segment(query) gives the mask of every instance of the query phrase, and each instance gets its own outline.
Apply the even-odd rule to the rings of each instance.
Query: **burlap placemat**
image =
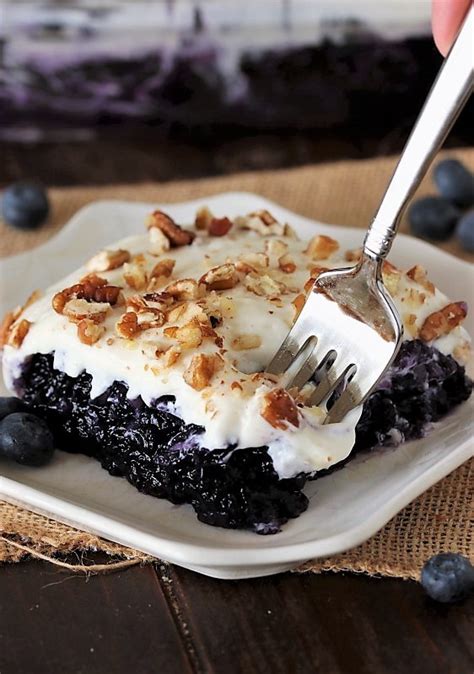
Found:
[[[100,187],[86,187],[67,189],[52,189],[50,193],[53,207],[50,222],[38,232],[24,233],[13,231],[0,223],[0,256],[31,249],[51,236],[82,206],[97,199],[117,198],[160,203],[186,200],[231,190],[251,191],[264,195],[299,213],[328,222],[365,227],[374,211],[386,185],[395,161],[392,157],[360,162],[342,162],[281,171],[252,173],[188,182]],[[473,505],[474,498],[473,459],[412,502],[366,543],[348,552],[325,559],[307,562],[299,572],[348,571],[377,575],[417,579],[422,563],[436,552],[452,550],[473,558]],[[35,555],[76,571],[103,571],[153,561],[149,556],[0,501],[0,562],[16,562]],[[87,553],[92,551],[106,552],[114,560],[107,564],[87,566]],[[474,169],[474,149],[449,152]],[[455,241],[442,244],[443,248],[465,259],[474,260],[474,256],[462,252]],[[428,178],[420,188],[420,195],[433,190]],[[76,553],[74,561],[63,558],[70,553]]]

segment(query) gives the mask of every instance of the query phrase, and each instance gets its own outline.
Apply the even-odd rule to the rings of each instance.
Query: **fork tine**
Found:
[[[312,335],[305,335],[298,323],[295,323],[278,350],[265,370],[270,374],[278,375],[286,371],[297,356],[305,348],[308,338]]]
[[[338,387],[346,381],[349,376],[354,376],[357,367],[353,364],[350,364],[343,368],[340,360],[340,363],[338,367],[332,367],[335,371],[334,375],[333,375],[331,384],[325,394],[317,404],[323,407],[327,406],[327,405],[335,391],[337,391]]]
[[[291,377],[288,382],[283,385],[288,389],[294,387],[301,389],[313,375],[318,366],[320,357],[316,342],[316,338],[310,338],[307,342],[303,350],[309,350],[309,352],[304,359],[300,367]]]
[[[354,378],[348,385],[340,397],[329,410],[328,415],[324,423],[339,423],[349,411],[362,403],[362,395],[360,390]]]

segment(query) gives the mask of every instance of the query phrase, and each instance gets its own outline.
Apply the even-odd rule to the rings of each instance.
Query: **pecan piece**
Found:
[[[278,299],[280,295],[285,294],[289,291],[288,287],[284,284],[271,278],[268,274],[258,275],[251,273],[246,276],[245,281],[245,287],[251,292],[259,296],[264,296],[271,299],[274,298]]]
[[[261,411],[261,415],[272,427],[282,430],[286,430],[289,424],[295,427],[299,426],[298,408],[295,402],[286,390],[278,388],[270,391],[264,397],[264,403]]]
[[[199,283],[205,285],[208,290],[224,290],[233,288],[238,284],[239,280],[235,265],[231,263],[226,263],[211,269],[201,277]]]
[[[171,247],[178,247],[191,244],[195,237],[194,233],[181,227],[169,216],[162,211],[156,210],[149,217],[147,224],[148,229],[158,228],[162,232],[169,241]]]
[[[164,289],[163,293],[159,293],[158,296],[164,296],[164,298],[168,297],[178,301],[187,300],[194,300],[199,298],[199,285],[195,279],[186,278],[178,280],[170,284]]]
[[[133,339],[141,330],[138,324],[138,315],[132,311],[128,311],[122,315],[121,319],[117,322],[116,327],[117,333],[122,337],[129,339]]]
[[[87,264],[87,268],[92,272],[103,272],[112,270],[121,267],[125,263],[129,261],[131,257],[129,251],[120,249],[116,250],[106,250],[102,251],[93,257]]]
[[[278,261],[278,265],[281,271],[287,274],[295,273],[296,269],[296,265],[289,254],[284,254],[286,255],[281,256]]]
[[[235,222],[238,227],[255,231],[263,236],[273,235],[282,236],[285,232],[285,227],[274,218],[265,208],[251,213],[245,216],[236,218]]]
[[[25,338],[29,331],[31,326],[31,322],[26,319],[21,319],[13,325],[9,331],[7,341],[8,345],[16,349],[20,348]]]
[[[94,321],[86,318],[80,321],[77,326],[77,333],[79,341],[87,345],[92,345],[99,341],[99,340],[105,333],[105,326],[99,325]]]
[[[208,226],[208,231],[210,236],[220,237],[225,235],[229,232],[233,225],[232,221],[228,217],[219,218],[213,217]]]
[[[76,299],[78,298],[67,301],[63,309],[62,314],[66,316],[69,321],[77,323],[84,319],[88,319],[97,324],[104,321],[111,306],[107,303],[89,302],[84,299]]]
[[[339,249],[339,245],[337,241],[326,235],[315,235],[309,242],[307,247],[304,252],[309,255],[311,259],[316,260],[329,258],[331,255]]]
[[[149,231],[149,243],[150,241],[149,252],[153,255],[158,256],[170,249],[170,241],[161,230],[156,227],[152,227]]]
[[[142,290],[146,287],[148,279],[147,276],[146,271],[143,266],[143,265],[135,263],[125,263],[124,266],[123,277],[125,281],[129,287],[135,290]]]
[[[426,342],[432,341],[446,334],[448,334],[463,321],[467,314],[467,306],[465,302],[455,302],[447,305],[440,310],[432,313],[425,320],[420,330],[419,335],[420,339]]]
[[[260,347],[262,343],[261,337],[256,334],[247,333],[243,333],[238,335],[233,339],[231,344],[233,349],[237,351],[248,350],[254,349]]]
[[[191,362],[185,371],[183,377],[186,383],[194,389],[199,391],[209,386],[215,374],[222,368],[223,364],[222,358],[217,354],[197,354],[192,357]]]
[[[406,272],[407,277],[408,277],[424,287],[430,294],[435,294],[435,287],[433,283],[428,280],[426,269],[420,265],[416,265]]]
[[[208,230],[210,223],[214,217],[211,211],[207,206],[203,206],[197,210],[195,218],[195,228],[198,230]]]

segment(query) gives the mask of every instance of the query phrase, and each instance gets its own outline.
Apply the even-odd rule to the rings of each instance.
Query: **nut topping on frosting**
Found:
[[[217,354],[197,354],[193,356],[190,364],[183,374],[183,378],[187,384],[196,390],[200,391],[210,385],[214,376],[223,366],[223,359]]]
[[[61,313],[67,317],[70,322],[78,323],[84,319],[88,319],[96,324],[101,323],[104,321],[110,308],[110,303],[89,302],[84,299],[72,299],[67,301]]]
[[[29,331],[31,326],[31,322],[26,319],[22,319],[17,322],[13,324],[8,334],[7,341],[8,345],[12,347],[17,349],[21,347],[25,338]]]
[[[151,230],[155,228],[159,229],[169,241],[171,247],[176,247],[185,246],[191,244],[195,237],[194,233],[181,227],[169,216],[161,211],[155,210],[149,217],[147,221],[147,227]]]
[[[52,307],[58,314],[63,314],[66,304],[72,300],[83,300],[94,303],[106,303],[113,306],[123,303],[122,289],[118,286],[108,285],[106,280],[99,277],[94,274],[90,274],[82,279],[80,283],[71,286],[55,294],[52,299]]]
[[[261,296],[265,296],[271,299],[280,297],[280,295],[290,292],[289,288],[283,283],[275,280],[267,274],[258,275],[254,273],[250,273],[246,277],[244,282],[247,289],[257,295]]]
[[[203,206],[197,210],[194,223],[196,230],[208,230],[210,224],[214,217],[212,212],[207,206]]]
[[[264,397],[264,403],[261,411],[261,415],[272,427],[282,430],[286,430],[289,424],[295,427],[299,427],[299,418],[297,405],[294,400],[286,390],[280,388],[276,388],[267,393]]]
[[[126,250],[119,249],[117,250],[106,250],[102,251],[93,257],[87,264],[87,269],[92,272],[103,272],[112,270],[120,267],[131,259],[130,253]]]
[[[149,252],[153,255],[157,256],[169,250],[171,246],[170,241],[160,229],[156,227],[149,228]]]
[[[84,344],[91,346],[97,342],[105,333],[105,326],[99,325],[94,321],[86,318],[80,321],[77,326],[77,333],[79,341]]]
[[[467,314],[467,307],[465,302],[455,302],[447,305],[440,310],[432,313],[426,318],[420,330],[419,337],[424,341],[429,342],[451,332],[456,327],[463,321]]]
[[[254,349],[260,347],[262,343],[261,337],[256,334],[243,333],[239,335],[233,339],[231,345],[234,350],[239,351]]]
[[[428,280],[427,275],[427,270],[420,265],[416,265],[408,271],[406,273],[407,276],[424,287],[430,294],[434,294],[435,290],[434,284]]]
[[[285,227],[274,218],[265,208],[251,213],[246,216],[241,216],[235,219],[235,224],[242,229],[249,229],[255,231],[263,236],[275,235],[280,236],[285,233]]]
[[[328,258],[339,249],[339,243],[330,237],[325,235],[316,235],[310,240],[306,249],[304,252],[309,255],[311,259],[316,260],[326,259]]]
[[[135,290],[142,290],[146,288],[148,280],[146,271],[143,264],[135,263],[125,263],[124,266],[123,277],[127,285],[131,288]]]
[[[211,220],[207,228],[209,235],[212,236],[218,237],[225,236],[229,232],[233,225],[232,221],[228,217],[218,218],[214,217]]]
[[[295,273],[296,269],[296,265],[293,260],[289,254],[284,254],[286,255],[281,256],[278,261],[278,265],[281,271],[287,274]]]
[[[239,282],[239,277],[237,273],[235,265],[231,263],[226,263],[213,268],[212,268],[201,277],[199,283],[205,285],[208,290],[224,290],[234,288]]]

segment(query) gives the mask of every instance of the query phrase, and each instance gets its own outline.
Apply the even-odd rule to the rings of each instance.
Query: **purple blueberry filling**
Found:
[[[291,479],[279,479],[266,446],[235,450],[231,448],[208,449],[199,447],[200,426],[186,424],[172,412],[172,398],[159,398],[151,408],[139,399],[128,401],[126,384],[116,382],[98,398],[90,399],[91,377],[85,372],[75,379],[53,368],[53,356],[36,354],[29,362],[19,383],[23,399],[33,411],[45,417],[53,430],[58,448],[94,456],[110,474],[124,477],[140,491],[176,503],[190,503],[201,521],[215,526],[249,529],[261,534],[275,533],[291,518],[297,517],[307,508],[308,500],[302,491],[308,476],[303,474]],[[463,368],[452,358],[418,341],[404,343],[394,364],[377,389],[366,402],[356,433],[355,451],[397,444],[423,435],[431,423],[444,415],[470,395],[472,385]]]

